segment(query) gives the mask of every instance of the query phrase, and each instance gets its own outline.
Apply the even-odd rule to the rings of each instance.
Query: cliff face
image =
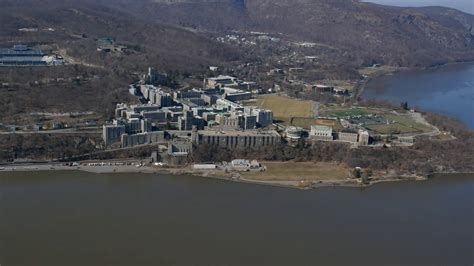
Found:
[[[209,31],[244,30],[255,30],[281,33],[298,40],[315,42],[334,46],[346,52],[354,53],[364,60],[370,59],[383,63],[394,65],[432,65],[449,61],[474,60],[474,43],[473,16],[449,8],[394,8],[351,0],[211,0],[207,1],[189,0],[155,0],[151,2],[140,3],[147,8],[149,17],[157,21]]]

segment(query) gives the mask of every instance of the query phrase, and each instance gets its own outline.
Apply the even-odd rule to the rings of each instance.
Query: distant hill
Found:
[[[140,54],[126,60],[132,64],[149,62],[159,64],[166,68],[187,68],[189,64],[204,65],[220,62],[224,63],[239,58],[243,51],[219,44],[206,37],[206,32],[223,33],[234,30],[259,31],[283,34],[287,39],[319,43],[339,49],[339,54],[343,54],[350,62],[365,65],[376,63],[400,66],[429,66],[454,61],[474,60],[474,16],[453,9],[436,7],[426,8],[401,8],[384,6],[352,0],[100,0],[65,1],[53,0],[3,0],[0,12],[0,43],[15,40],[21,41],[22,34],[16,30],[21,27],[44,26],[58,28],[57,37],[63,33],[64,41],[77,46],[77,38],[73,42],[67,39],[78,35],[88,36],[87,40],[82,40],[79,50],[91,46],[94,38],[111,35],[121,41],[136,45],[136,48],[146,51],[146,56]],[[49,41],[46,37],[40,40]],[[93,57],[88,60],[98,60]]]
[[[33,112],[45,112],[93,111],[105,118],[112,114],[116,103],[134,101],[128,92],[128,85],[150,66],[166,72],[175,77],[189,73],[203,73],[209,65],[220,65],[230,64],[242,56],[239,50],[213,40],[205,35],[193,32],[179,27],[152,22],[129,11],[130,5],[122,6],[94,0],[69,1],[65,0],[2,0],[0,11],[0,47],[10,47],[16,44],[24,44],[41,47],[44,51],[58,51],[68,56],[68,61],[72,61],[74,65],[46,68],[0,68],[0,123],[11,123],[15,120],[26,116],[18,115]],[[103,37],[112,37],[118,44],[122,44],[130,48],[128,53],[106,53],[97,51],[97,40]]]
[[[131,12],[142,13],[149,19],[165,23],[209,31],[251,30],[283,33],[292,38],[335,46],[343,52],[354,54],[363,63],[373,62],[405,66],[428,66],[453,61],[474,60],[474,41],[473,16],[448,8],[402,8],[390,7],[350,0],[140,0],[129,3]]]
[[[47,110],[56,111],[102,111],[109,115],[116,102],[127,100],[127,85],[150,65],[174,75],[203,73],[210,64],[233,69],[242,63],[261,62],[261,69],[275,67],[276,62],[294,51],[280,44],[250,48],[216,42],[216,36],[222,36],[233,31],[254,31],[274,33],[289,41],[311,42],[322,44],[309,53],[320,58],[312,72],[306,73],[309,80],[324,79],[359,79],[357,68],[377,63],[398,66],[430,66],[448,62],[474,60],[474,43],[473,16],[449,8],[403,8],[389,7],[349,0],[117,0],[1,0],[0,17],[0,47],[8,47],[20,43],[39,46],[45,50],[59,50],[74,59],[77,65],[50,69],[0,69],[0,83],[14,83],[14,88],[0,90],[0,110],[4,117],[26,112]],[[119,43],[129,47],[130,53],[124,54],[102,53],[97,51],[97,38],[112,37]],[[73,79],[79,76],[88,81],[80,83],[49,83],[48,79]],[[246,75],[257,71],[250,68],[241,72]],[[23,28],[34,29],[38,31],[19,31]],[[17,95],[26,95],[27,100]]]
[[[130,13],[130,3],[124,6],[107,1],[98,1],[88,0],[76,1],[44,0],[40,1],[32,0],[3,0],[0,12],[0,46],[10,46],[16,43],[47,44],[52,44],[56,47],[66,50],[70,54],[95,65],[124,67],[136,70],[145,69],[149,64],[165,70],[173,70],[178,69],[184,71],[202,68],[211,64],[235,60],[240,56],[239,51],[210,39],[205,36],[171,25],[164,25]],[[117,42],[127,45],[132,53],[127,56],[119,57],[99,55],[96,50],[96,40],[102,37],[113,37]],[[39,28],[39,32],[20,32],[19,28]],[[44,31],[45,28],[51,28],[55,31]]]

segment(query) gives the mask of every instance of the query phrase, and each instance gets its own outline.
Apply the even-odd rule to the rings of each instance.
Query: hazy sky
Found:
[[[388,5],[399,6],[444,6],[448,7],[455,8],[464,12],[474,14],[474,0],[366,0],[364,1]]]

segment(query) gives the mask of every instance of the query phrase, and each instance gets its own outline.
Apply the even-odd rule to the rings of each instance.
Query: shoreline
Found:
[[[132,165],[124,166],[67,166],[51,164],[43,164],[41,165],[20,166],[12,165],[0,168],[0,174],[3,172],[25,172],[48,171],[75,171],[92,173],[97,174],[125,174],[129,173],[136,174],[163,174],[175,176],[176,175],[188,175],[202,178],[206,178],[238,183],[267,186],[296,189],[301,190],[311,190],[326,187],[338,187],[365,188],[384,183],[415,181],[428,181],[431,177],[416,175],[389,175],[374,177],[369,183],[364,184],[357,180],[348,178],[343,180],[321,180],[305,181],[283,180],[274,181],[272,180],[256,180],[243,177],[237,172],[226,173],[222,171],[200,171],[183,168],[158,168],[147,166],[140,167],[138,168]],[[474,172],[460,172],[453,171],[442,173],[434,173],[437,174],[474,174]]]
[[[369,83],[379,78],[382,78],[386,76],[389,76],[404,72],[417,71],[423,71],[438,70],[447,67],[459,65],[463,65],[474,64],[474,61],[456,61],[454,62],[449,62],[432,66],[420,67],[399,67],[395,70],[386,72],[382,70],[379,72],[375,72],[374,74],[368,75],[367,79],[361,83],[357,85],[357,91],[356,98],[360,98],[365,99],[361,96],[366,89]]]

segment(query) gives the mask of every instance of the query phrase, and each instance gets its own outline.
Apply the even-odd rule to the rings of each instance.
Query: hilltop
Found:
[[[144,70],[147,65],[153,65],[166,70],[176,70],[191,71],[216,62],[231,61],[239,57],[239,53],[231,48],[213,41],[206,37],[178,27],[151,22],[145,18],[134,17],[127,11],[128,7],[117,6],[111,2],[91,1],[66,1],[48,0],[42,1],[25,0],[21,1],[3,1],[2,8],[0,12],[0,45],[5,46],[10,46],[15,43],[37,44],[50,45],[52,49],[62,49],[70,55],[81,61],[104,67],[115,67],[127,70]],[[102,37],[112,37],[129,48],[130,54],[125,57],[97,56],[96,49],[96,40]],[[20,28],[28,28],[39,29],[39,32],[21,32]],[[40,29],[51,29],[51,31],[45,31]]]

